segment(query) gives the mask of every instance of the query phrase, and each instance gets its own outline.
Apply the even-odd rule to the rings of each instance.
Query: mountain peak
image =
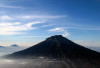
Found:
[[[63,37],[63,39],[65,38],[61,35],[55,35],[53,36],[52,36],[46,39],[47,40],[51,40],[58,39],[62,39]]]
[[[60,38],[64,36],[61,35],[55,35],[48,38],[55,38],[60,37]]]
[[[70,43],[74,44],[76,43],[74,43],[68,39],[64,37],[61,35],[55,35],[53,36],[52,36],[46,39],[45,41],[46,41],[53,44],[58,45],[58,44],[62,46],[64,46],[61,44],[68,44],[67,47]]]
[[[12,45],[10,46],[12,47],[20,47],[18,45],[14,44]]]
[[[53,37],[64,37],[61,35],[53,35],[55,36],[50,36]]]

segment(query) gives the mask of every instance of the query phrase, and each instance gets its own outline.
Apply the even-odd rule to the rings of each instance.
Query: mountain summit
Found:
[[[65,58],[85,58],[94,59],[98,59],[99,58],[100,60],[100,53],[99,53],[95,51],[93,51],[89,49],[75,43],[66,38],[61,35],[54,35],[56,36],[52,36],[41,42],[31,47],[21,51],[16,52],[10,55],[7,56],[12,57],[28,57],[32,56],[41,57],[42,56],[43,57],[58,58],[62,59]]]

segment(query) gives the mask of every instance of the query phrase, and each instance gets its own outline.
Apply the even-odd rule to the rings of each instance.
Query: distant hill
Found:
[[[6,48],[4,46],[0,46],[0,48]]]
[[[0,48],[5,48],[16,47],[21,47],[16,44],[14,44],[8,47],[6,46],[4,47],[5,46],[0,46]]]
[[[89,66],[92,64],[94,64],[95,67],[94,68],[96,68],[100,67],[100,53],[89,49],[75,43],[64,37],[60,35],[54,35],[56,36],[52,36],[41,42],[31,47],[21,51],[16,52],[7,56],[8,57],[22,58],[34,56],[37,57],[42,57],[40,56],[44,57],[53,58],[57,59],[64,60],[70,64],[70,65],[72,64],[74,65],[75,63],[76,67],[79,63],[80,65],[86,62],[87,64],[91,64]],[[82,67],[85,68],[92,68],[94,67]],[[77,66],[76,68],[78,68]]]
[[[14,44],[9,47],[20,47],[18,45]]]
[[[2,56],[13,53],[14,52],[19,51],[25,49],[24,47],[21,47],[17,45],[12,45],[10,46],[0,46],[0,56]]]

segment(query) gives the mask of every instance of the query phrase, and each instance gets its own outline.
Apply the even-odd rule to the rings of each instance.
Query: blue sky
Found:
[[[12,44],[17,44],[21,46],[30,46],[35,44],[40,41],[41,41],[50,36],[60,34],[84,46],[100,46],[99,43],[100,45],[100,0],[0,0],[0,45],[7,46],[8,46]]]

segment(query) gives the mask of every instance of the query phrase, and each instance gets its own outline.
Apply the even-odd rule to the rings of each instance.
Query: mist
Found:
[[[18,59],[20,60],[16,59],[9,59],[1,58],[0,61],[1,61],[0,64],[0,68],[66,68],[66,62],[57,60],[55,59],[46,59],[48,58],[44,59],[42,58],[28,59]]]
[[[100,52],[100,47],[93,46],[95,47],[91,46],[91,47],[88,46],[86,47],[95,51]]]
[[[98,66],[96,65],[91,63],[86,60],[82,59],[73,59],[67,58],[66,62],[65,60],[51,59],[42,57],[28,58],[23,58],[25,59],[21,58],[17,59],[9,58],[4,58],[2,57],[9,54],[13,54],[11,53],[25,49],[23,48],[17,47],[19,48],[1,48],[0,51],[0,68],[99,68],[95,66]],[[97,47],[92,48],[94,47],[87,47],[93,50],[95,50],[99,52],[99,48]]]

